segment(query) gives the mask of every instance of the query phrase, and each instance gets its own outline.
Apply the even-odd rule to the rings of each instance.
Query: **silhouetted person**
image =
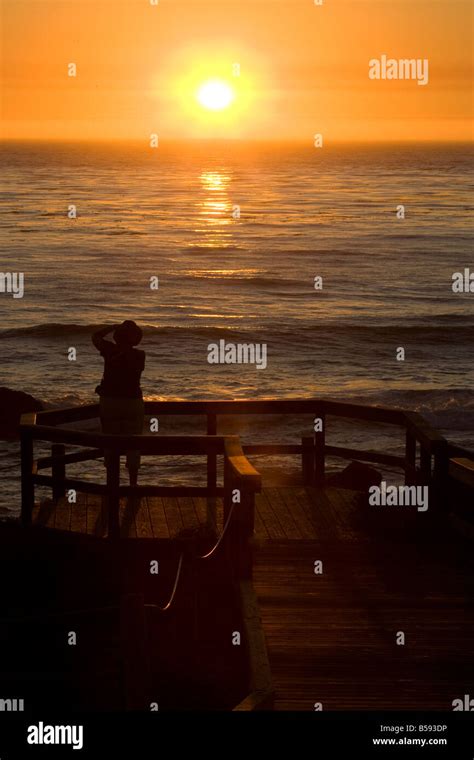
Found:
[[[145,364],[145,352],[136,348],[142,339],[142,330],[134,321],[126,320],[122,324],[104,328],[95,332],[92,337],[92,342],[104,358],[104,372],[102,380],[96,391],[100,397],[100,416],[103,433],[115,434],[139,434],[143,433],[144,406],[140,380]],[[129,473],[130,485],[136,485],[140,463],[140,451],[127,451],[127,465]],[[104,337],[113,331],[114,344]],[[104,464],[108,464],[108,457],[106,452]]]

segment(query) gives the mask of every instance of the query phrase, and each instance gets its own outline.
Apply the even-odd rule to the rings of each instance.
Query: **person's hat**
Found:
[[[132,320],[125,320],[122,324],[117,327],[114,332],[114,339],[116,343],[125,343],[131,346],[136,346],[141,342],[143,335],[141,328]]]

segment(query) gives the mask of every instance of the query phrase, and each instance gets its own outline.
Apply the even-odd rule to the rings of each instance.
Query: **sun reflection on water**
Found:
[[[211,248],[226,248],[234,244],[232,226],[235,222],[232,213],[233,206],[229,194],[229,190],[232,179],[230,173],[223,171],[209,171],[200,173],[201,195],[196,204],[198,220],[194,230],[197,238],[193,241],[194,245]]]

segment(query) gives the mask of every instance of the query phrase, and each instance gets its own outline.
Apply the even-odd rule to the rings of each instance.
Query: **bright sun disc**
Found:
[[[234,99],[234,93],[231,87],[225,82],[218,80],[213,80],[205,83],[200,87],[197,93],[197,100],[202,106],[210,110],[218,111],[228,107]]]

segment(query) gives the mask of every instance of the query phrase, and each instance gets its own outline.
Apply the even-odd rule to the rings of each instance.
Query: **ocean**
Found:
[[[95,402],[94,390],[102,375],[102,363],[89,338],[98,326],[133,319],[143,326],[147,359],[142,385],[145,398],[178,399],[323,397],[419,410],[454,443],[474,449],[473,293],[453,293],[452,274],[474,268],[472,224],[473,197],[472,146],[437,145],[324,147],[227,143],[169,144],[153,149],[144,144],[65,144],[3,143],[1,272],[24,273],[24,297],[0,292],[1,385],[28,392],[51,407]],[[311,420],[246,420],[240,426],[244,440],[295,440],[311,431]],[[0,503],[3,514],[19,513],[18,443],[0,442]],[[267,345],[267,366],[208,364],[208,345],[221,341]],[[402,443],[385,431],[352,425],[334,427],[332,443],[396,451]],[[162,418],[160,432],[203,431],[202,422],[190,420],[187,428]],[[147,460],[142,479],[175,478]],[[76,361],[67,359],[70,347],[76,348]],[[158,289],[150,288],[151,278],[158,278]]]

